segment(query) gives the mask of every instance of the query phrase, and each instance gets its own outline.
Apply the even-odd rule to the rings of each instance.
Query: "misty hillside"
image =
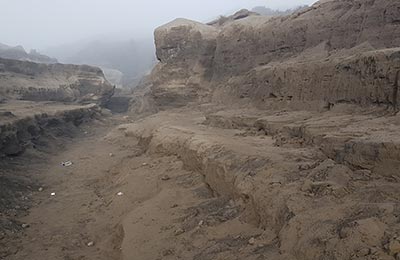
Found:
[[[72,45],[53,48],[46,51],[59,58],[63,63],[82,64],[97,66],[101,67],[104,71],[107,77],[113,84],[121,86],[122,85],[131,87],[138,83],[141,77],[147,73],[151,69],[155,62],[154,49],[154,45],[153,40],[111,40],[103,38],[83,43],[77,43]]]
[[[40,53],[35,50],[31,50],[28,54],[22,46],[16,46],[14,47],[10,46],[0,43],[0,58],[19,60],[25,61],[29,61],[41,63],[56,63],[57,61],[56,59],[52,58],[49,57]]]
[[[265,16],[283,16],[288,15],[300,10],[308,7],[307,5],[304,5],[300,6],[289,9],[283,11],[279,10],[275,10],[264,6],[258,6],[253,8],[252,11]]]

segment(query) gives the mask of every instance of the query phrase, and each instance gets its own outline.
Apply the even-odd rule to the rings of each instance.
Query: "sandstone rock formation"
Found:
[[[285,17],[272,18],[261,16],[247,15],[222,26],[208,26],[196,22],[180,19],[157,29],[155,34],[157,51],[159,62],[146,84],[153,90],[147,93],[157,109],[169,106],[178,106],[193,101],[204,100],[204,96],[213,97],[214,101],[227,104],[248,103],[264,108],[279,105],[285,107],[304,108],[318,110],[337,103],[343,103],[361,105],[382,105],[391,106],[394,102],[393,97],[393,85],[396,73],[400,69],[399,60],[400,32],[398,18],[400,14],[399,3],[388,0],[368,1],[351,0],[320,1],[312,6]]]
[[[53,64],[41,64],[25,61],[9,60],[0,58],[0,97],[3,99],[12,99],[36,101],[53,101],[83,103],[96,103],[102,105],[106,103],[113,94],[114,88],[105,78],[102,71],[98,68],[83,65],[81,66],[75,65]]]
[[[146,88],[144,101],[140,98],[135,105],[139,111],[149,109],[149,106],[144,104],[154,104],[158,108],[164,109],[170,107],[176,107],[183,106],[191,102],[198,101],[208,95],[208,86],[212,76],[212,66],[216,45],[217,29],[213,27],[196,22],[184,19],[178,19],[170,23],[156,29],[155,34],[156,51],[157,57],[160,62],[138,90]]]
[[[226,95],[217,95],[217,99],[246,97],[263,105],[268,105],[269,97],[277,97],[286,101],[307,103],[317,101],[326,101],[331,103],[342,102],[360,104],[389,103],[388,97],[393,90],[385,86],[392,85],[398,64],[399,31],[399,25],[396,21],[399,11],[397,2],[381,0],[382,1],[337,1],[321,2],[307,9],[287,17],[261,20],[252,18],[242,20],[223,28],[217,39],[217,48],[214,61],[214,71],[215,87],[218,93],[230,92]],[[357,47],[368,44],[374,52],[363,53]],[[256,87],[252,91],[248,91],[250,86]]]
[[[398,248],[400,183],[398,173],[400,162],[398,95],[400,68],[400,2],[388,0],[363,1],[359,0],[322,0],[311,7],[285,17],[270,18],[261,16],[249,16],[225,23],[208,26],[181,19],[158,29],[155,34],[159,64],[135,93],[134,111],[158,113],[123,127],[125,136],[135,138],[148,154],[162,154],[179,158],[187,169],[201,173],[206,183],[216,195],[234,200],[240,208],[240,220],[260,228],[262,233],[257,239],[269,248],[265,251],[254,249],[242,259],[290,259],[297,260],[320,259],[398,259],[400,255]],[[226,255],[209,247],[198,254],[206,259],[225,259]],[[197,237],[195,231],[188,236]]]

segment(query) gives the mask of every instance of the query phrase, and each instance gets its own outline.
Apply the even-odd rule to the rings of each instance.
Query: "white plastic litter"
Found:
[[[62,162],[61,165],[65,167],[68,167],[73,165],[74,164],[70,161],[64,161],[66,162]]]
[[[56,193],[54,192],[49,195],[53,196],[56,196]]]
[[[29,228],[31,226],[28,224],[22,224],[21,227],[24,228]]]
[[[118,191],[117,196],[123,196],[123,192],[119,192]]]

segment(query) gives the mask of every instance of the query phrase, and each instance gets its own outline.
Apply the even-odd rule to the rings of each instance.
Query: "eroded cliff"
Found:
[[[138,122],[122,127],[126,137],[133,138],[152,156],[162,154],[176,157],[183,162],[185,168],[201,174],[216,196],[232,199],[239,210],[237,219],[261,229],[261,234],[248,245],[230,246],[243,259],[396,259],[400,257],[398,216],[400,143],[397,133],[400,129],[398,109],[398,94],[400,62],[400,2],[385,0],[366,1],[350,0],[321,1],[310,7],[285,17],[270,18],[254,15],[246,15],[221,24],[205,25],[181,19],[157,29],[155,33],[157,52],[160,62],[136,92],[136,99],[132,107],[134,111],[155,113]],[[215,250],[220,245],[215,243],[209,247],[197,249],[205,259],[224,258],[226,251]],[[219,226],[208,227],[204,234],[208,235],[233,222],[229,219]],[[181,236],[189,239],[199,234],[190,230]]]
[[[399,2],[387,0],[369,1],[320,1],[311,7],[301,10],[289,16],[272,18],[247,14],[234,19],[221,26],[210,26],[187,20],[179,19],[156,30],[155,37],[158,58],[160,62],[156,67],[145,84],[149,90],[147,96],[151,101],[154,110],[183,105],[195,101],[203,102],[209,98],[215,102],[227,105],[240,103],[251,104],[260,108],[283,107],[320,110],[338,103],[343,103],[367,106],[384,104],[390,106],[397,102],[393,96],[396,72],[400,69],[400,27],[398,19],[400,15]]]
[[[102,105],[108,102],[114,91],[114,87],[105,78],[103,73],[99,68],[82,65],[48,64],[42,64],[25,61],[9,60],[0,58],[0,98],[4,99],[36,101],[53,101],[77,103],[96,103]]]

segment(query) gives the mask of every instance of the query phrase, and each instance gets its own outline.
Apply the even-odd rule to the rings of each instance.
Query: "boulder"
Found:
[[[156,29],[155,34],[156,54],[159,61],[163,63],[185,62],[198,61],[198,60],[202,61],[204,65],[208,66],[212,57],[213,57],[216,45],[217,30],[211,26],[185,19],[177,19]]]
[[[137,91],[144,94],[133,102],[134,106],[133,110],[138,111],[150,110],[153,111],[162,110],[167,108],[184,106],[191,102],[196,102],[209,94],[208,82],[210,81],[212,74],[212,66],[216,45],[216,39],[218,32],[216,28],[196,22],[184,19],[177,19],[172,22],[160,27],[155,30],[155,40],[157,57],[160,62],[153,70],[151,74],[137,87]]]

